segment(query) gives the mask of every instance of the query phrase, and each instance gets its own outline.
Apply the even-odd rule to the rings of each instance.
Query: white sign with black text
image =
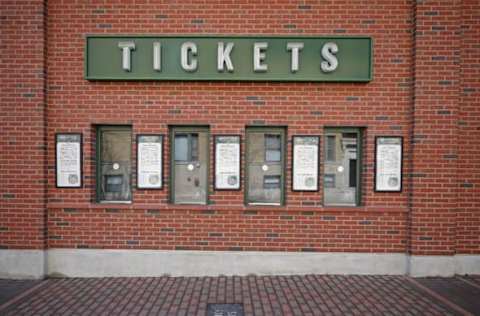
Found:
[[[293,191],[318,191],[318,165],[319,159],[318,155],[319,149],[319,136],[293,136]]]
[[[402,183],[402,137],[376,137],[376,152],[375,175],[375,191],[384,191],[397,192],[401,191]]]
[[[240,136],[217,136],[215,139],[215,189],[227,189],[233,190],[240,189]]]
[[[82,143],[81,138],[81,134],[56,134],[56,186],[66,188],[77,188],[82,186],[82,178],[81,169],[82,161],[81,145]]]
[[[141,189],[158,189],[162,188],[162,171],[163,139],[161,135],[138,135],[137,140],[137,187]]]

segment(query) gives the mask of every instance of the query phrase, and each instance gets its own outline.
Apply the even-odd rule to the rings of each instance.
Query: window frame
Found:
[[[360,127],[330,127],[326,126],[328,127],[324,127],[324,134],[323,136],[324,142],[327,142],[327,137],[332,133],[352,133],[356,134],[357,138],[357,163],[356,161],[357,173],[356,185],[355,204],[353,205],[331,204],[325,204],[326,187],[325,184],[325,172],[326,162],[333,162],[327,159],[327,146],[324,146],[324,154],[321,156],[324,160],[323,167],[321,172],[322,176],[322,205],[325,207],[358,207],[362,205],[362,188],[363,168],[362,170],[363,162],[364,128]]]
[[[179,205],[210,205],[210,187],[211,183],[210,178],[210,152],[211,148],[210,139],[210,126],[206,125],[184,125],[173,125],[169,127],[169,146],[170,144],[169,153],[169,179],[168,183],[169,191],[169,196],[168,200],[170,204]],[[206,165],[207,169],[206,184],[206,196],[205,203],[175,203],[175,157],[175,134],[184,134],[199,133],[202,132],[207,132],[207,155],[206,159],[207,161]],[[191,158],[190,153],[190,148],[191,146],[189,141],[188,148],[188,152],[189,158]],[[190,141],[190,136],[188,138]],[[197,149],[198,152],[198,146]]]
[[[244,206],[285,206],[286,202],[286,190],[287,162],[286,164],[287,156],[287,135],[288,131],[286,126],[247,126],[245,130],[245,156],[243,161],[245,162],[244,168],[245,172],[244,188]],[[248,168],[249,160],[249,139],[250,135],[255,133],[261,133],[266,135],[280,133],[281,159],[277,162],[269,162],[272,163],[279,163],[281,166],[281,179],[280,188],[281,192],[280,203],[262,203],[254,202],[249,200],[249,166]],[[264,159],[266,159],[265,154],[264,152]],[[264,149],[266,153],[266,147]]]
[[[95,162],[96,176],[95,174],[96,186],[95,199],[96,203],[100,203],[129,204],[133,202],[133,183],[132,179],[133,163],[132,155],[133,151],[133,127],[130,125],[95,125],[95,139],[96,143]],[[103,181],[103,174],[101,174],[102,148],[102,133],[106,131],[124,131],[129,129],[130,133],[130,172],[128,180],[129,180],[130,194],[130,200],[107,200],[101,199],[102,191],[101,189]]]

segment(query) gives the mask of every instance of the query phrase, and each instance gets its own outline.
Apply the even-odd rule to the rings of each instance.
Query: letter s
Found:
[[[321,70],[324,72],[331,72],[335,71],[338,66],[338,62],[337,58],[334,54],[338,53],[338,47],[336,43],[332,42],[328,42],[322,47],[321,54],[323,58],[325,60],[321,62]]]

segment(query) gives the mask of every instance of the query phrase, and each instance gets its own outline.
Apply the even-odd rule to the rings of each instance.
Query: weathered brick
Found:
[[[479,30],[474,17],[463,13],[456,2],[431,3],[418,1],[415,6],[390,3],[365,8],[364,3],[334,4],[341,9],[332,10],[333,4],[294,4],[284,1],[268,4],[239,2],[229,8],[191,3],[188,11],[178,15],[178,2],[165,3],[161,6],[146,2],[138,9],[91,3],[47,2],[45,11],[41,0],[19,10],[2,10],[2,43],[10,48],[2,56],[5,93],[1,109],[16,109],[2,127],[1,149],[8,148],[8,158],[1,157],[0,177],[3,187],[0,220],[3,229],[0,244],[13,248],[110,248],[189,249],[241,251],[245,250],[389,252],[423,254],[480,253],[477,204],[479,174],[473,167],[478,163],[478,92],[480,88],[476,71]],[[285,35],[285,31],[332,35],[368,34],[374,38],[374,80],[368,83],[210,82],[177,82],[89,81],[84,79],[83,66],[85,34],[193,34],[199,30],[209,33],[258,35],[258,30],[265,30],[266,35]],[[244,181],[240,191],[210,191],[210,201],[219,211],[210,211],[208,206],[173,206],[169,204],[169,152],[168,125],[209,125],[211,135],[234,134],[242,136],[242,159],[245,155],[244,130],[247,125],[286,126],[288,132],[286,206],[244,209]],[[362,175],[362,206],[351,208],[323,207],[323,192],[292,192],[291,187],[291,135],[322,135],[325,126],[344,126],[365,127]],[[135,134],[159,133],[165,135],[165,190],[133,190],[132,207],[95,204],[95,124],[131,124]],[[404,190],[399,193],[378,193],[373,191],[374,141],[376,135],[404,136]],[[69,190],[55,188],[55,132],[81,132],[84,137],[84,188]],[[281,226],[282,243],[266,246],[273,226]],[[12,220],[12,214],[28,214],[29,224],[22,227]],[[399,211],[368,212],[386,207],[411,210],[411,217]],[[206,231],[228,237],[206,242]],[[18,33],[18,24],[4,22],[13,19],[29,21]],[[48,41],[42,34],[46,19],[50,19]],[[354,239],[350,238],[359,229],[373,232]],[[323,175],[324,147],[321,143],[320,175]],[[456,224],[455,235],[443,228],[451,223]],[[128,228],[134,235],[118,234],[119,228]],[[255,246],[251,244],[252,231],[259,236]],[[44,63],[48,63],[48,82],[44,78]],[[347,15],[349,19],[338,19],[339,10]],[[413,240],[405,242],[409,226]],[[247,23],[238,17],[256,16]],[[426,237],[422,229],[434,227]],[[88,227],[88,234],[74,228]],[[30,38],[39,46],[32,50]],[[22,157],[33,157],[27,165]],[[452,215],[452,208],[458,209],[456,217]],[[84,22],[89,15],[94,23]],[[458,199],[449,196],[458,191]],[[137,156],[132,146],[133,161]],[[425,207],[423,199],[431,201]],[[213,161],[209,167],[212,177]]]

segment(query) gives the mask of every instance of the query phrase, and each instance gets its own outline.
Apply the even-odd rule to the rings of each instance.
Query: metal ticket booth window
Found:
[[[171,202],[178,204],[207,204],[208,198],[208,180],[209,158],[209,131],[207,127],[173,127],[171,131],[171,163],[172,169]]]
[[[324,183],[324,205],[347,206],[355,206],[360,204],[360,196],[361,156],[361,130],[352,128],[338,129],[325,129],[325,144]]]
[[[246,163],[247,176],[246,183],[246,203],[253,205],[284,205],[285,142],[285,129],[281,128],[262,128],[252,127],[247,129],[246,145],[247,153]]]
[[[132,135],[130,126],[99,126],[97,129],[97,202],[130,202],[132,197],[131,188],[131,157]]]

